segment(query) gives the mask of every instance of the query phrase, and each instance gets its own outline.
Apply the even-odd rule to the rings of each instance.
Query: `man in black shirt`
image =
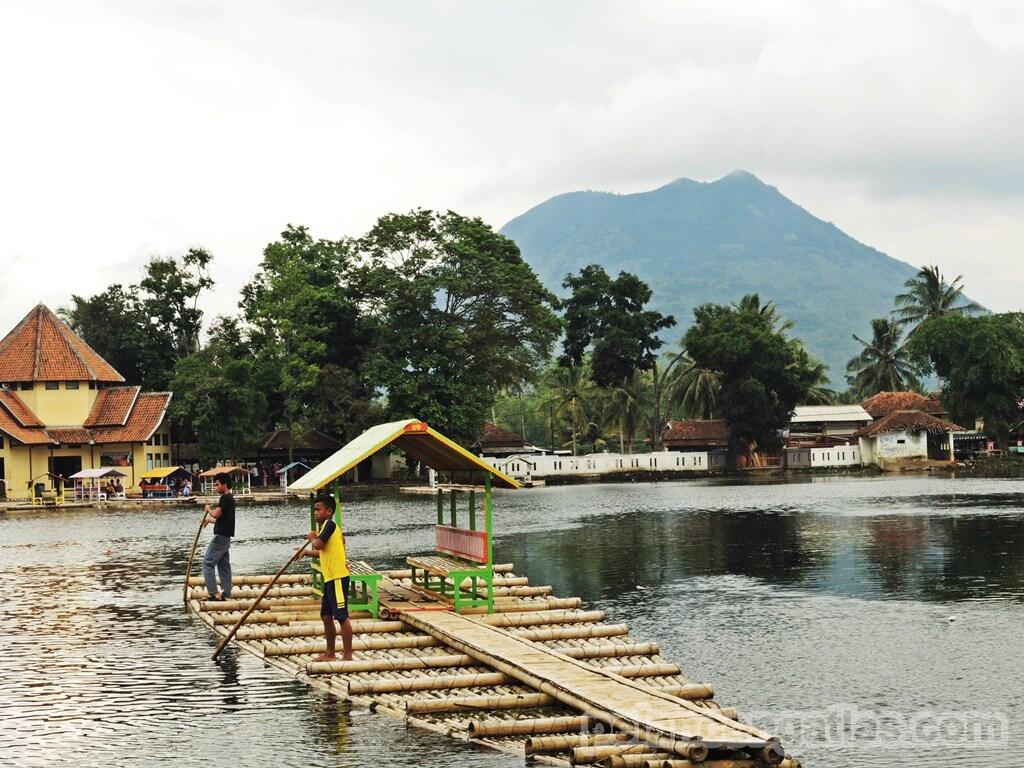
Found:
[[[206,516],[204,526],[212,523],[214,527],[214,535],[207,548],[204,559],[203,573],[210,600],[224,600],[230,598],[232,585],[229,552],[231,540],[235,533],[235,501],[231,491],[232,481],[228,473],[219,473],[214,480],[215,490],[221,494],[218,505],[211,507],[208,503],[205,507]],[[217,592],[217,585],[214,576],[215,568],[220,579],[221,591]]]

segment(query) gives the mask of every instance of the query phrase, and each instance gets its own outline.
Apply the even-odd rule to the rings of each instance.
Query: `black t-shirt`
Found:
[[[222,514],[218,517],[214,526],[214,534],[224,535],[230,537],[235,536],[235,500],[232,494],[226,493],[221,495],[219,505]]]

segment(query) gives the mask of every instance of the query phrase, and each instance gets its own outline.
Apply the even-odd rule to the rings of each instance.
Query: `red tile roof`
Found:
[[[871,437],[884,433],[903,431],[913,433],[918,433],[924,431],[930,434],[935,434],[959,431],[965,431],[962,427],[918,410],[903,410],[892,413],[854,433],[856,437]]]
[[[143,393],[139,394],[124,426],[100,427],[91,430],[95,443],[113,443],[144,442],[149,439],[161,424],[172,396],[168,391],[161,393]]]
[[[63,445],[76,444],[87,444],[92,442],[92,436],[88,430],[83,428],[48,428],[45,432],[55,441]]]
[[[938,398],[908,391],[907,392],[880,392],[864,401],[860,404],[875,420],[880,419],[897,411],[920,411],[934,415],[946,413]]]
[[[0,403],[21,426],[28,427],[43,427],[42,423],[20,397],[15,391],[0,388]]]
[[[730,436],[730,432],[727,421],[720,420],[672,420],[668,422],[662,433],[662,440],[667,448],[692,446],[728,447]]]
[[[39,304],[0,342],[0,382],[39,381],[90,381],[121,383],[125,379],[44,305]]]
[[[11,415],[6,408],[0,408],[0,431],[19,442],[30,445],[45,444],[52,444],[52,440],[44,429],[36,427],[27,428],[18,423]]]
[[[478,444],[483,447],[513,447],[524,446],[525,442],[521,435],[509,431],[499,427],[491,423],[485,423],[478,440]]]
[[[84,424],[87,428],[106,426],[124,426],[141,391],[141,387],[135,386],[127,387],[114,387],[103,389],[98,392],[91,411]]]

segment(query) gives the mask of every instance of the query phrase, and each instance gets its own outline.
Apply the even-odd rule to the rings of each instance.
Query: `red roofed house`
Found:
[[[666,450],[679,451],[704,451],[711,452],[729,449],[730,437],[730,431],[726,420],[716,419],[714,420],[669,420],[662,432],[662,444]]]
[[[32,481],[48,473],[66,478],[82,470],[110,466],[118,466],[125,475],[125,489],[136,487],[140,475],[147,470],[170,465],[170,438],[164,419],[172,393],[143,393],[138,386],[126,386],[124,378],[45,306],[38,304],[0,343],[0,471],[8,498],[29,498]]]

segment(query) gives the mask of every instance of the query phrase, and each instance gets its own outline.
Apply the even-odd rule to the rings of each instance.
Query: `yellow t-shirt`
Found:
[[[327,519],[318,530],[319,537],[325,544],[319,551],[319,558],[321,570],[325,582],[349,576],[344,538],[342,532],[333,519]]]

